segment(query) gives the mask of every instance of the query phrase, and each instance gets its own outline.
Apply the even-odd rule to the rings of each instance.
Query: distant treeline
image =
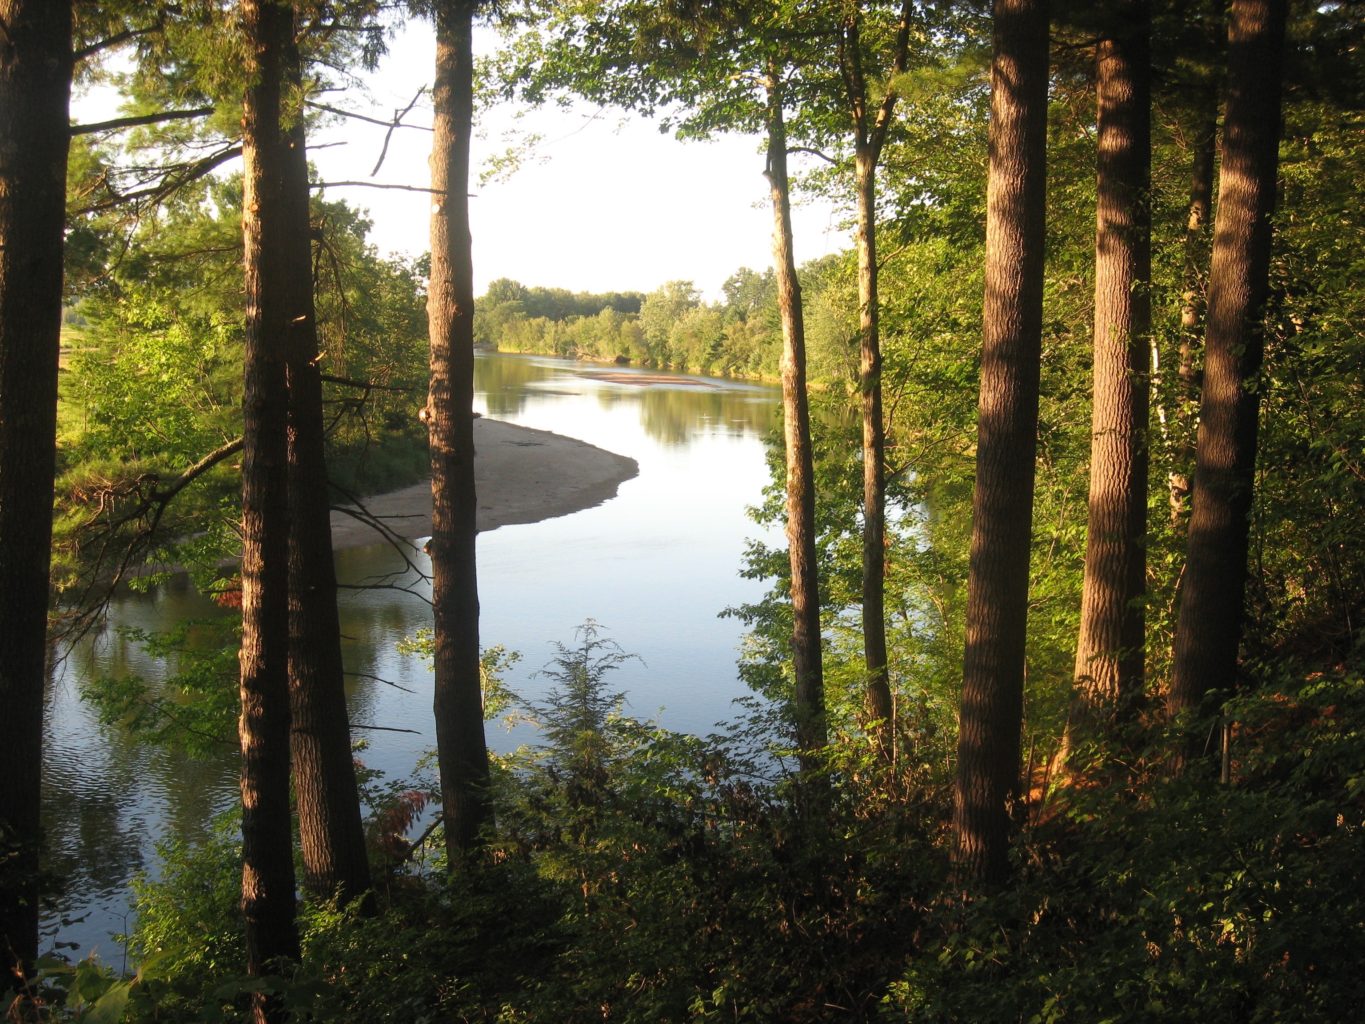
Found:
[[[723,284],[721,301],[707,303],[691,281],[672,281],[649,293],[573,293],[563,289],[528,287],[507,279],[495,280],[476,304],[475,340],[502,351],[547,354],[745,377],[775,377],[778,372],[781,337],[773,272],[741,268]],[[821,333],[819,317],[807,340],[816,377],[837,376],[847,368],[848,334],[843,330]],[[818,305],[838,292],[825,292],[841,275],[844,259],[830,257],[803,267],[807,306]]]

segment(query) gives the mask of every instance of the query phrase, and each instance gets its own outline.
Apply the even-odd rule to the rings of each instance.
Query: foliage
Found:
[[[78,305],[85,326],[73,343],[62,391],[64,435],[61,439],[57,537],[61,585],[74,586],[76,574],[111,574],[126,550],[134,551],[133,569],[143,562],[185,566],[211,581],[220,563],[234,556],[239,542],[232,530],[240,485],[233,462],[225,459],[196,476],[172,501],[160,500],[183,473],[241,433],[241,182],[236,178],[184,190],[165,208],[139,222],[127,240],[127,255],[104,266],[104,276]],[[425,399],[425,288],[414,266],[379,258],[366,241],[369,223],[344,203],[316,199],[312,213],[316,226],[317,310],[327,387],[329,476],[341,495],[371,493],[419,480],[427,472],[426,432],[417,415]]]
[[[631,657],[589,622],[545,670],[555,685],[543,702],[519,703],[496,681],[506,653],[485,651],[485,715],[514,711],[538,726],[540,742],[494,764],[499,821],[483,861],[452,877],[429,869],[409,833],[427,823],[434,786],[422,780],[366,780],[379,882],[378,916],[311,903],[305,911],[305,960],[292,978],[245,981],[236,908],[238,852],[227,827],[203,845],[170,844],[162,878],[138,883],[137,979],[120,979],[93,964],[47,965],[40,981],[53,1014],[155,1020],[236,1019],[251,985],[268,984],[314,1019],[401,1020],[1333,1020],[1365,995],[1351,951],[1365,940],[1358,871],[1365,849],[1365,647],[1361,363],[1365,348],[1358,187],[1362,135],[1343,60],[1346,4],[1299,14],[1289,89],[1265,366],[1257,386],[1264,409],[1242,682],[1227,698],[1228,782],[1219,785],[1197,769],[1170,780],[1162,725],[1148,713],[1128,751],[1077,751],[1060,774],[1053,767],[1067,732],[1085,514],[1094,216],[1093,97],[1084,11],[1064,10],[1049,125],[1048,274],[1028,647],[1025,790],[1011,887],[967,900],[948,876],[947,853],[973,474],[985,190],[984,34],[972,4],[917,7],[917,58],[895,85],[906,107],[884,155],[881,188],[882,319],[890,481],[886,586],[897,719],[892,764],[877,758],[861,722],[855,262],[844,253],[802,267],[813,400],[833,797],[816,821],[798,812],[791,777],[786,553],[755,544],[742,570],[771,588],[741,614],[750,627],[742,673],[756,694],[749,716],[718,737],[679,736],[631,718],[608,681],[631,669]],[[62,498],[67,538],[96,525],[89,502],[118,514],[237,432],[240,185],[230,179],[189,187],[133,225],[82,212],[72,222],[74,312],[65,389]],[[867,45],[884,47],[891,5],[582,3],[557,4],[507,55],[508,88],[537,99],[563,89],[664,114],[687,136],[759,126],[766,74],[790,90],[793,140],[829,148],[834,164],[806,187],[845,195],[848,152],[829,58],[840,15],[868,13]],[[377,259],[354,210],[321,200],[315,204],[320,326],[333,383],[334,451],[348,488],[370,488],[421,472],[422,267]],[[685,280],[647,294],[581,294],[496,281],[478,305],[479,340],[506,349],[772,377],[780,345],[772,274],[742,268],[709,303]],[[1154,409],[1148,620],[1150,698],[1160,704],[1184,554],[1185,521],[1167,510],[1167,474],[1186,470],[1193,419],[1178,375],[1192,122],[1217,47],[1194,46],[1161,10],[1154,146]],[[168,682],[107,681],[94,690],[103,717],[182,744],[231,731],[225,623],[131,638],[179,664]],[[185,540],[160,554],[199,566],[206,586],[231,543],[233,471],[224,463],[187,490],[162,527]],[[229,82],[197,79],[191,58],[150,43],[136,91],[192,102]],[[116,153],[82,142],[72,154],[73,196],[96,208]],[[775,445],[761,521],[781,520],[782,464]],[[181,126],[158,134],[164,147],[186,146],[196,132]],[[666,434],[669,412],[662,398],[647,412]]]
[[[1019,847],[1018,879],[1011,889],[977,902],[943,907],[926,948],[913,958],[892,996],[907,1020],[1170,1021],[1332,1021],[1365,994],[1360,974],[1342,953],[1365,940],[1365,905],[1351,881],[1365,848],[1365,810],[1360,783],[1365,754],[1359,723],[1365,708],[1365,687],[1357,674],[1312,675],[1271,681],[1229,709],[1238,718],[1231,786],[1197,775],[1176,781],[1161,779],[1162,748],[1153,749],[1155,776],[1132,778],[1126,786],[1064,788],[1044,807],[1035,806]]]

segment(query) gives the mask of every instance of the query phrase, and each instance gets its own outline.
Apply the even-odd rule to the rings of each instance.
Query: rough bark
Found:
[[[288,446],[289,531],[289,671],[291,711],[291,744],[300,842],[307,889],[323,897],[337,896],[343,904],[371,888],[346,704],[328,485],[319,344],[314,306],[306,134],[300,110],[285,111],[287,126],[281,146],[270,153],[284,162],[277,170],[282,182],[280,277],[262,284],[277,290],[289,311],[285,338],[289,401]],[[299,51],[291,38],[284,56],[284,78],[292,88],[300,86],[302,74]]]
[[[876,171],[898,99],[894,77],[904,72],[907,63],[911,6],[907,1],[902,8],[887,92],[875,110],[869,108],[868,89],[862,62],[859,15],[856,8],[845,21],[841,41],[841,63],[854,139],[854,162],[858,217],[855,247],[857,253],[860,320],[860,388],[862,421],[863,501],[862,619],[865,660],[865,713],[870,721],[878,722],[878,744],[884,757],[891,758],[895,752],[892,740],[894,708],[889,682],[884,598],[886,538],[885,534],[886,444],[882,397],[876,226]]]
[[[1172,428],[1176,439],[1172,457],[1174,467],[1167,476],[1172,525],[1178,524],[1188,513],[1192,484],[1190,478],[1195,456],[1194,436],[1200,389],[1197,367],[1205,309],[1205,284],[1203,272],[1212,207],[1217,128],[1217,91],[1211,85],[1200,97],[1200,120],[1192,140],[1191,184],[1187,212],[1182,272],[1181,331],[1178,370],[1180,385],[1175,404]]]
[[[431,224],[431,268],[428,304],[431,373],[428,412],[433,498],[433,533],[430,544],[433,577],[435,694],[434,705],[446,838],[452,868],[480,844],[481,831],[493,820],[480,677],[473,428],[473,270],[468,205],[469,148],[472,125],[472,22],[476,2],[446,0],[436,5],[436,69],[433,99],[435,118],[431,161],[432,189],[437,197]]]
[[[1097,45],[1097,208],[1092,427],[1088,525],[1080,625],[1075,666],[1075,683],[1083,724],[1103,729],[1130,722],[1140,703],[1144,688],[1145,575],[1148,448],[1150,291],[1150,104],[1149,65],[1150,9],[1148,0],[1129,0],[1112,12],[1113,28]]]
[[[813,459],[806,385],[806,361],[803,313],[793,246],[787,164],[787,143],[781,83],[776,69],[770,69],[767,87],[767,170],[774,219],[773,254],[784,345],[781,364],[786,470],[786,527],[791,577],[790,585],[793,619],[792,645],[795,691],[796,737],[804,770],[815,771],[821,762],[817,752],[828,742],[823,685],[822,650],[815,525]]]
[[[1275,197],[1280,119],[1280,75],[1288,0],[1233,0],[1230,17],[1227,98],[1210,282],[1192,515],[1188,534],[1187,559],[1174,647],[1174,669],[1167,707],[1172,716],[1203,714],[1207,694],[1226,695],[1235,687],[1247,568],[1248,530],[1257,442],[1258,394],[1256,383],[1263,352],[1263,316],[1271,247],[1271,220]],[[1176,764],[1204,752],[1209,723],[1196,717]]]
[[[862,419],[863,505],[862,615],[866,677],[865,710],[868,719],[882,723],[878,729],[879,747],[886,758],[894,753],[891,738],[894,711],[889,683],[884,594],[885,580],[885,501],[886,479],[885,440],[881,379],[882,359],[880,347],[876,253],[875,204],[875,158],[863,146],[854,158],[858,199],[857,249],[860,317],[860,386]]]
[[[994,12],[994,54],[992,66],[983,344],[964,665],[954,816],[958,872],[964,883],[999,883],[1007,877],[1010,813],[1018,793],[1029,560],[1035,465],[1043,283],[1046,114],[1048,74],[1048,19],[1044,0],[997,0]]]
[[[72,12],[70,0],[0,0],[0,229],[0,704],[7,718],[5,741],[0,747],[0,957],[6,986],[17,980],[15,969],[30,972],[37,952],[42,726],[53,492],[69,102],[72,68]]]
[[[240,717],[243,854],[242,911],[245,919],[248,972],[261,975],[299,959],[289,795],[290,714],[288,676],[289,617],[288,586],[289,529],[287,428],[288,406],[285,353],[290,309],[273,284],[288,274],[282,256],[288,245],[281,216],[285,185],[279,173],[287,140],[280,127],[284,52],[292,39],[292,8],[269,0],[243,0],[242,11],[248,46],[248,76],[243,118],[245,282],[246,296],[242,520],[243,627],[241,653]],[[276,1019],[280,1012],[271,1000],[258,996],[252,1002],[256,1020]]]

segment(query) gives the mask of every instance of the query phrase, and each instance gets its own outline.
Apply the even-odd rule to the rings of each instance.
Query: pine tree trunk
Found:
[[[434,512],[430,548],[433,575],[435,699],[434,706],[447,846],[452,867],[480,844],[480,832],[493,821],[481,693],[477,587],[473,423],[473,270],[468,208],[469,145],[472,126],[472,21],[476,3],[444,0],[436,5],[436,74],[433,95],[435,118],[431,161],[432,187],[438,197],[431,225],[431,270],[428,302],[431,377],[428,410]]]
[[[290,521],[289,544],[289,667],[291,710],[291,746],[305,884],[316,896],[337,897],[343,905],[371,887],[345,695],[328,483],[324,449],[325,433],[318,334],[314,303],[306,135],[301,111],[291,111],[288,133],[278,154],[285,161],[279,171],[282,181],[282,276],[266,285],[278,288],[289,311],[285,338],[289,396],[288,458]],[[285,79],[293,87],[300,87],[302,74],[298,50],[292,39],[284,57]]]
[[[885,570],[885,431],[883,419],[876,249],[875,157],[869,146],[860,145],[855,160],[858,207],[857,249],[860,317],[860,383],[862,422],[863,500],[862,618],[866,670],[865,713],[869,719],[880,722],[877,739],[884,757],[890,758],[893,752],[891,736],[894,711],[889,683],[884,600]]]
[[[292,7],[267,0],[244,0],[242,7],[248,47],[248,86],[243,117],[244,213],[246,316],[242,517],[243,630],[241,652],[241,774],[243,850],[242,910],[245,918],[248,972],[260,976],[299,959],[289,792],[290,711],[288,677],[289,618],[288,585],[289,532],[286,350],[291,310],[274,285],[287,277],[284,179],[280,172],[287,143],[281,125],[284,50],[292,43]],[[279,1018],[279,1007],[259,995],[252,1001],[255,1020]]]
[[[784,345],[781,365],[786,463],[786,525],[791,577],[796,734],[803,770],[814,772],[821,763],[818,752],[827,743],[815,525],[813,459],[806,385],[806,361],[803,313],[793,248],[787,166],[787,146],[782,93],[777,69],[770,69],[768,82],[767,143],[767,171],[774,217],[773,252]]]
[[[1097,212],[1092,435],[1087,542],[1075,678],[1083,726],[1107,729],[1131,721],[1142,699],[1144,683],[1146,529],[1148,456],[1150,288],[1150,121],[1149,53],[1150,13],[1148,0],[1130,0],[1112,14],[1114,31],[1099,41],[1097,49]]]
[[[1271,245],[1271,218],[1275,199],[1280,118],[1280,76],[1288,0],[1234,0],[1230,11],[1228,91],[1210,283],[1192,515],[1188,535],[1187,562],[1175,639],[1173,677],[1167,703],[1171,715],[1197,715],[1176,764],[1202,755],[1209,734],[1206,695],[1225,696],[1235,688],[1247,568],[1248,533],[1257,442],[1258,396],[1256,383],[1263,352],[1263,318]]]
[[[37,953],[42,731],[53,494],[69,104],[72,69],[72,9],[69,0],[0,0],[0,219],[0,703],[7,720],[4,744],[0,744],[0,968],[5,973],[0,992],[18,980],[15,970],[30,974]]]
[[[1010,812],[1019,792],[1020,739],[1041,343],[1048,54],[1048,18],[1044,0],[996,0],[991,93],[985,299],[977,455],[966,618],[966,639],[954,816],[958,870],[963,881],[992,884],[1007,878]]]

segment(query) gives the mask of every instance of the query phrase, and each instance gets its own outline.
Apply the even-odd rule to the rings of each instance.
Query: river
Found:
[[[629,713],[676,730],[704,734],[732,714],[731,701],[744,691],[735,667],[743,626],[720,611],[761,596],[764,585],[738,576],[747,538],[781,542],[747,517],[768,477],[764,442],[777,423],[779,395],[769,387],[699,377],[693,385],[606,381],[570,360],[482,353],[476,362],[476,410],[492,418],[570,436],[637,460],[640,472],[604,504],[572,515],[481,533],[477,544],[483,644],[502,644],[522,657],[505,677],[514,692],[534,699],[547,685],[536,673],[551,659],[553,641],[572,644],[575,628],[590,617],[638,661],[627,662],[610,681],[613,689],[627,692]],[[63,888],[43,914],[44,947],[59,941],[68,956],[96,952],[117,965],[122,953],[111,936],[129,929],[129,881],[139,873],[156,877],[158,842],[174,836],[192,842],[238,797],[235,754],[199,760],[136,742],[122,728],[103,728],[80,696],[84,682],[100,674],[136,673],[157,680],[168,668],[125,634],[126,627],[159,631],[184,620],[225,615],[178,578],[148,595],[124,594],[113,604],[107,625],[57,664],[50,683],[45,714],[44,811],[51,866]],[[391,778],[404,778],[433,743],[430,674],[419,657],[399,655],[395,644],[429,623],[429,609],[421,600],[392,589],[343,590],[340,603],[352,721],[368,744],[363,761]],[[343,583],[362,583],[395,571],[396,556],[383,544],[338,552],[338,576]],[[489,746],[504,751],[533,737],[489,725]]]

